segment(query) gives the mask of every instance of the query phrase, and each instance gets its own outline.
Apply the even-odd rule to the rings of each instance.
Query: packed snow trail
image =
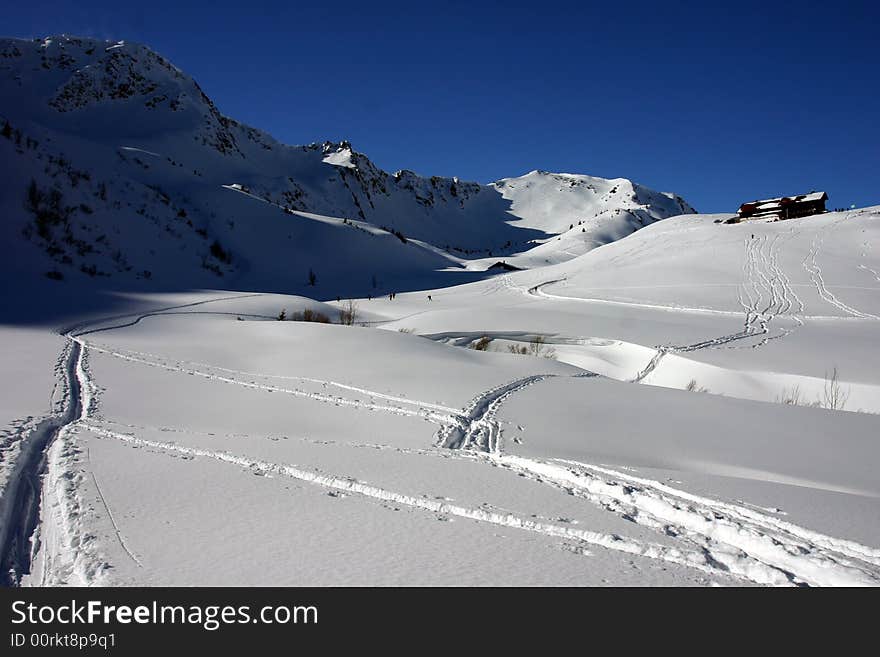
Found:
[[[43,418],[21,442],[21,450],[13,467],[12,475],[0,498],[0,563],[2,570],[0,585],[17,587],[23,577],[30,574],[34,557],[43,548],[47,538],[41,526],[41,514],[49,512],[44,497],[46,493],[45,480],[52,477],[49,468],[53,446],[87,418],[92,399],[91,392],[83,388],[86,377],[84,363],[87,346],[79,336],[102,329],[82,330],[88,326],[131,317],[136,318],[126,325],[137,323],[145,316],[220,301],[260,296],[258,293],[230,296],[177,305],[143,314],[132,313],[82,322],[59,331],[67,339],[56,367],[56,379],[52,396],[60,389],[64,391],[63,408],[59,413]],[[71,500],[59,500],[62,511],[69,510]],[[69,567],[74,570],[78,567],[74,564]],[[61,521],[69,522],[69,517]],[[80,579],[87,581],[87,576]]]
[[[749,508],[693,495],[662,483],[636,477],[607,468],[574,461],[547,462],[510,455],[491,454],[486,457],[498,465],[539,481],[550,484],[645,526],[686,539],[709,553],[713,559],[740,576],[752,579],[756,573],[756,563],[774,569],[793,583],[815,586],[880,586],[880,551],[852,541],[830,537],[760,513]],[[771,578],[764,572],[756,582],[768,583]]]
[[[657,368],[664,357],[668,354],[670,350],[662,347],[657,349],[656,353],[652,357],[643,369],[638,372],[635,377],[630,380],[631,383],[640,383]]]
[[[62,468],[57,467],[57,463],[73,451],[68,442],[78,429],[89,417],[94,405],[94,391],[86,370],[87,349],[69,333],[71,360],[68,406],[72,413],[71,420],[60,428],[44,452],[44,456],[47,466],[40,482],[40,522],[33,534],[39,549],[32,552],[31,560],[38,554],[42,556],[42,570],[37,584],[41,586],[56,584],[74,584],[85,585],[95,582],[106,563],[90,554],[84,546],[90,541],[73,530],[81,513],[81,503],[74,488],[76,477]]]
[[[526,290],[520,289],[529,295],[550,300],[554,300],[570,302],[618,306],[642,309],[672,311],[685,313],[704,314],[724,316],[739,316],[743,313],[738,311],[722,310],[710,308],[692,307],[677,305],[667,305],[663,304],[588,297],[572,297],[548,293],[542,288],[564,282],[567,278],[557,278],[534,285]],[[512,284],[508,283],[508,287],[515,289]]]
[[[496,387],[477,395],[463,410],[464,422],[445,426],[437,433],[436,444],[441,447],[453,449],[467,449],[474,446],[484,451],[493,451],[499,448],[501,433],[496,417],[497,411],[505,400],[511,395],[538,382],[557,375],[544,374],[528,376]]]
[[[451,431],[442,445],[449,448],[479,451],[491,463],[543,483],[547,483],[642,525],[682,538],[695,544],[710,557],[710,561],[737,575],[758,583],[771,584],[789,583],[822,586],[880,586],[880,550],[847,540],[830,537],[766,515],[749,508],[694,495],[667,485],[590,464],[561,460],[550,462],[503,454],[497,414],[502,403],[512,394],[547,377],[537,376],[515,381],[482,393],[466,409],[471,429],[464,436]]]
[[[2,493],[3,516],[0,525],[0,547],[2,551],[2,573],[0,577],[0,586],[17,586],[23,576],[30,573],[32,556],[37,546],[33,540],[39,521],[42,477],[46,469],[46,453],[48,448],[64,428],[75,421],[81,415],[80,392],[78,379],[75,373],[81,354],[81,346],[75,342],[71,341],[66,344],[62,353],[63,365],[60,372],[62,380],[55,383],[66,390],[65,408],[60,415],[44,419],[22,442],[22,449],[16,461],[12,475]]]
[[[168,314],[173,311],[196,307],[213,303],[266,296],[260,292],[251,294],[240,294],[214,298],[183,304],[178,304],[160,308],[147,312],[132,312],[101,318],[86,320],[60,330],[59,333],[66,336],[82,336],[98,332],[134,326],[145,318],[161,314]],[[99,326],[110,322],[129,318],[135,318],[130,321],[120,324],[116,324],[109,326]],[[89,325],[95,328],[88,329]]]

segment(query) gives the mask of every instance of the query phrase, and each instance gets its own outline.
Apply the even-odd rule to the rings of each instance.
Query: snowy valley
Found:
[[[880,382],[875,353],[880,330],[880,206],[779,221],[724,222],[730,215],[700,215],[679,195],[651,190],[629,180],[537,171],[487,184],[382,170],[347,142],[289,146],[221,114],[192,78],[143,45],[54,36],[44,40],[0,39],[0,145],[3,270],[0,539],[6,585],[879,585],[880,581]]]

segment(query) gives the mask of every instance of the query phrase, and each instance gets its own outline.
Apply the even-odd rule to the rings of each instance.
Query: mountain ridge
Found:
[[[380,293],[417,284],[451,285],[480,277],[500,257],[525,268],[562,261],[663,218],[694,211],[680,196],[656,192],[628,180],[535,171],[485,185],[452,177],[425,177],[405,169],[388,174],[346,141],[293,146],[282,144],[267,133],[224,116],[194,80],[161,55],[140,44],[63,36],[32,40],[0,39],[0,93],[15,100],[0,111],[4,140],[0,138],[0,159],[8,175],[0,203],[8,218],[3,227],[7,240],[23,234],[28,245],[14,260],[16,269],[56,277],[84,276],[110,280],[185,281],[191,286],[261,287],[327,297]]]

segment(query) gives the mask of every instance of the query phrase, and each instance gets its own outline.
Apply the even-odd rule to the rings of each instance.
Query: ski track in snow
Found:
[[[830,537],[758,512],[748,507],[697,496],[661,483],[598,466],[574,461],[546,462],[514,456],[488,455],[490,461],[541,482],[548,483],[638,523],[670,535],[682,537],[707,552],[711,559],[732,574],[763,584],[831,585],[835,586],[880,585],[880,551],[851,541]]]
[[[403,454],[423,456],[446,459],[453,458],[460,456],[457,452],[449,450],[439,450],[433,446],[429,448],[410,448],[380,443],[367,442],[352,440],[336,440],[283,433],[278,435],[263,435],[259,437],[266,440],[275,441],[290,440],[320,446],[327,446],[391,452]],[[185,428],[162,426],[150,426],[119,422],[100,417],[100,426],[116,431],[128,432],[133,435],[137,433],[150,431],[166,434],[172,434],[205,438],[252,439],[258,436],[253,434],[237,432],[221,433]]]
[[[262,296],[258,294],[212,299],[153,311],[137,315],[124,315],[99,322],[104,324],[115,319],[129,319],[124,323],[74,332],[77,328],[69,329],[66,333],[69,337],[92,350],[115,358],[175,372],[254,389],[283,393],[337,405],[423,418],[431,422],[443,425],[454,424],[465,419],[455,417],[459,410],[443,405],[410,399],[329,380],[304,377],[281,376],[249,372],[189,361],[169,361],[159,356],[135,351],[115,349],[84,340],[83,336],[136,325],[146,318],[174,314],[216,314],[246,316],[242,313],[188,312],[174,312],[183,309],[220,301]],[[260,383],[253,379],[247,381],[230,375],[235,374],[244,377],[259,377],[271,379],[297,381],[359,393],[371,398],[406,405],[402,406],[392,406],[292,388]]]
[[[317,379],[300,379],[305,381],[357,391],[376,398],[397,401],[417,408],[386,405],[349,398],[343,396],[314,392],[292,387],[283,387],[253,380],[243,380],[228,375],[161,361],[134,355],[122,351],[89,344],[91,350],[123,360],[173,372],[199,377],[212,381],[268,392],[277,392],[315,401],[365,410],[385,412],[397,415],[416,417],[441,425],[445,425],[461,421],[451,414],[439,412],[439,409],[452,410],[433,404],[386,395],[378,392]],[[249,373],[248,376],[262,376]]]
[[[880,320],[880,316],[860,311],[844,303],[829,290],[823,277],[821,268],[816,260],[822,245],[828,232],[839,223],[845,221],[850,218],[851,214],[847,214],[843,218],[829,224],[813,238],[809,252],[801,264],[810,276],[812,282],[820,298],[849,316],[860,319],[867,319]],[[862,268],[867,269],[863,264]]]
[[[508,280],[506,284],[506,288],[538,297],[555,300],[604,305],[610,305],[646,309],[724,316],[740,316],[740,312],[734,311],[676,305],[668,305],[662,304],[589,297],[570,297],[548,293],[543,288],[566,281],[566,278],[558,278],[539,283],[524,290],[516,287]],[[504,278],[509,278],[506,274]]]
[[[743,328],[739,331],[685,345],[668,345],[658,348],[665,352],[689,352],[709,348],[758,348],[773,340],[789,335],[794,329],[780,328],[776,334],[771,334],[771,323],[778,317],[790,315],[798,326],[802,325],[803,303],[795,292],[788,277],[779,263],[780,235],[776,233],[771,240],[767,235],[745,239],[745,254],[743,266],[743,281],[738,292],[738,300],[745,314]],[[750,338],[759,338],[755,343],[743,345],[730,344]]]
[[[23,575],[29,575],[38,585],[73,584],[83,585],[101,582],[109,564],[93,549],[94,535],[80,533],[79,523],[84,503],[75,487],[83,482],[83,473],[76,467],[77,449],[74,444],[76,431],[96,411],[95,390],[88,372],[88,346],[79,335],[135,324],[145,316],[162,312],[157,310],[147,314],[132,313],[80,323],[59,331],[67,339],[55,367],[55,382],[49,399],[53,414],[35,426],[16,461],[16,467],[22,470],[15,479],[18,485],[8,487],[2,493],[13,498],[9,508],[14,508],[17,515],[8,518],[9,530],[19,533],[31,523],[30,515],[36,507],[21,502],[23,481],[35,481],[36,495],[39,499],[39,523],[32,529],[30,552],[26,562],[8,552],[13,547],[10,542],[3,545],[3,559],[16,569],[10,576],[12,584],[17,585]],[[104,505],[122,547],[136,563],[141,564],[129,549],[95,479],[96,492]],[[164,311],[200,306],[209,303],[262,295],[249,294],[222,297],[167,307]],[[124,324],[86,330],[89,326],[132,317],[136,318]],[[40,573],[31,572],[39,556]],[[16,550],[21,554],[21,545]]]
[[[137,557],[132,552],[126,544],[120,529],[112,513],[101,488],[93,470],[91,474],[97,493],[107,513],[107,515],[114,529],[117,538],[120,545],[125,552],[136,564],[140,569],[143,565]]]
[[[790,315],[798,326],[802,325],[803,304],[794,291],[789,279],[779,264],[779,234],[771,240],[767,236],[745,239],[744,280],[738,291],[738,300],[745,314],[743,328],[739,331],[685,345],[665,345],[657,348],[661,358],[653,359],[635,380],[640,381],[656,368],[665,353],[685,353],[708,348],[758,348],[773,340],[789,335],[794,329],[779,329],[778,333],[771,334],[770,324],[777,316]],[[742,345],[732,343],[751,338],[759,338],[755,343]]]
[[[86,347],[67,333],[71,347],[69,351],[70,367],[66,370],[69,380],[67,387],[70,393],[67,403],[69,412],[73,417],[61,427],[46,451],[47,467],[42,483],[40,515],[42,521],[37,529],[42,568],[36,584],[40,586],[63,585],[88,585],[101,583],[109,565],[94,544],[95,535],[81,531],[80,519],[83,512],[84,501],[76,487],[84,481],[83,473],[76,465],[78,450],[74,444],[77,432],[96,410],[95,388],[88,372],[88,355]],[[117,537],[124,549],[128,552],[120,533]],[[128,555],[137,561],[132,552]]]
[[[196,361],[180,360],[173,360],[174,365],[168,365],[169,359],[159,355],[131,350],[113,349],[104,345],[89,343],[93,350],[126,360],[131,359],[135,362],[160,367],[167,366],[175,371],[180,371],[188,374],[197,372],[209,376],[214,372],[219,372],[246,377],[261,378],[273,380],[295,381],[319,385],[323,387],[331,387],[362,394],[371,398],[411,405],[451,414],[459,413],[458,409],[439,404],[412,399],[398,395],[393,395],[334,381],[307,377],[271,374],[239,370]],[[255,380],[242,383],[255,384]]]
[[[336,405],[420,417],[443,426],[456,426],[464,422],[465,418],[449,407],[408,399],[335,382],[301,377],[288,377],[294,380],[329,386],[415,407],[389,406],[329,395],[241,380],[177,363],[172,365],[153,358],[109,349],[86,341],[83,336],[135,325],[146,318],[164,314],[178,314],[179,309],[259,295],[237,295],[179,305],[140,314],[128,314],[76,325],[67,329],[63,333],[68,340],[61,358],[68,366],[56,366],[56,373],[63,372],[53,392],[63,385],[71,393],[66,401],[68,409],[79,409],[79,415],[60,427],[49,447],[49,470],[43,483],[41,511],[44,520],[38,529],[41,539],[42,572],[37,583],[42,585],[57,583],[95,584],[101,582],[108,565],[101,554],[94,553],[90,548],[91,537],[82,535],[78,520],[82,502],[73,484],[82,481],[82,474],[74,472],[75,450],[71,445],[80,429],[94,429],[97,418],[96,387],[86,364],[90,350],[129,361],[217,381],[270,392],[280,392]],[[127,544],[96,479],[92,473],[95,488],[122,549],[139,568],[144,566]],[[244,372],[236,373],[247,376],[265,376]],[[237,371],[214,367],[213,369],[233,373]],[[121,319],[127,321],[110,325],[106,324]],[[64,382],[72,378],[77,385]]]
[[[880,282],[880,272],[863,264],[860,264],[858,268],[869,272],[872,274],[877,282]]]
[[[744,240],[743,281],[738,287],[737,298],[745,316],[742,329],[732,333],[714,337],[687,344],[668,344],[655,347],[655,353],[644,367],[631,378],[629,382],[642,383],[659,365],[668,353],[685,353],[706,349],[727,348],[731,349],[758,348],[773,340],[787,336],[796,328],[804,325],[804,305],[779,260],[781,246],[795,234],[792,229],[785,238],[780,235],[751,237]],[[734,312],[702,308],[559,296],[544,292],[542,288],[566,280],[554,279],[528,288],[528,294],[549,299],[595,303],[605,303],[678,312],[701,313],[720,315],[738,315]],[[771,323],[778,317],[790,318],[794,323],[793,328],[778,328],[775,333],[771,332]],[[754,339],[751,343],[738,344]]]
[[[501,434],[499,425],[496,418],[498,409],[509,396],[529,386],[556,375],[545,374],[530,376],[497,386],[476,396],[465,408],[463,413],[466,422],[441,428],[437,435],[436,444],[441,447],[453,449],[467,449],[475,446],[485,451],[494,451],[499,449]]]
[[[443,447],[481,451],[489,462],[581,497],[637,523],[694,542],[708,557],[707,564],[761,584],[856,585],[880,585],[880,551],[855,542],[826,536],[746,507],[694,495],[662,483],[586,463],[560,460],[554,463],[502,454],[501,431],[496,418],[500,405],[511,395],[548,377],[536,376],[512,382],[483,393],[468,405],[471,430],[463,436],[450,433]]]
[[[46,531],[41,582],[100,582],[107,565],[102,556],[91,551],[76,522],[80,503],[69,480],[65,486],[71,440],[82,429],[138,447],[218,460],[259,472],[291,477],[316,485],[429,512],[510,527],[688,567],[710,574],[724,573],[756,583],[772,585],[880,585],[880,550],[805,529],[747,506],[700,497],[664,484],[596,465],[564,460],[544,461],[502,454],[502,432],[498,414],[504,402],[517,392],[557,375],[539,374],[504,383],[478,394],[461,410],[320,379],[266,375],[183,361],[165,361],[154,355],[112,349],[88,342],[80,336],[132,325],[162,310],[144,314],[117,326],[107,326],[66,335],[75,348],[75,373],[80,393],[78,418],[62,427],[50,450],[49,486],[44,492],[44,505],[51,501],[54,529]],[[440,425],[433,450],[402,450],[415,454],[466,454],[582,499],[643,526],[680,539],[692,547],[678,548],[525,518],[516,515],[452,504],[440,497],[410,496],[349,478],[223,452],[146,439],[107,428],[108,422],[96,418],[95,384],[86,364],[90,349],[131,362],[269,392],[280,392],[327,403],[420,417]],[[741,297],[747,313],[743,333],[766,335],[769,322],[779,313],[802,313],[803,307],[778,265],[776,240],[746,244],[747,283]],[[393,406],[234,378],[230,375],[299,381],[334,388],[400,404]],[[139,568],[144,566],[126,543],[95,478],[94,483],[122,548]],[[652,361],[659,362],[667,351],[659,350]],[[362,447],[388,447],[354,443]],[[705,344],[724,344],[716,339]]]
[[[417,496],[393,491],[353,479],[303,469],[295,466],[264,461],[217,451],[182,446],[175,443],[147,440],[132,435],[109,431],[91,423],[87,428],[98,435],[122,441],[131,445],[191,456],[209,458],[239,466],[252,471],[289,477],[327,488],[442,515],[459,517],[485,523],[534,532],[549,537],[567,539],[624,553],[686,566],[714,575],[718,571],[704,552],[699,550],[685,550],[659,544],[644,542],[621,536],[542,522],[512,514],[452,504],[436,497]]]

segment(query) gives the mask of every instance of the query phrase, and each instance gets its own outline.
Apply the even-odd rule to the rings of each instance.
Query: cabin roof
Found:
[[[797,203],[813,202],[827,200],[828,196],[824,191],[816,191],[806,194],[781,197],[754,201],[743,203],[740,208],[741,211],[768,211],[778,209],[785,205]]]

